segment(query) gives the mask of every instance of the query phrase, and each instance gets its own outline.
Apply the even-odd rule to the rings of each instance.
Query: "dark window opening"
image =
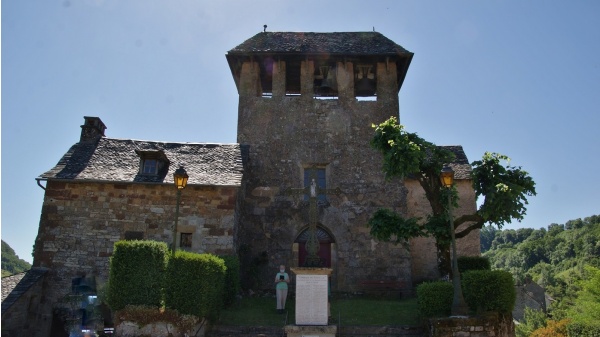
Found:
[[[272,97],[273,75],[273,58],[268,57],[263,59],[260,65],[260,82],[262,90],[262,97]]]
[[[326,63],[318,64],[318,62],[315,66],[314,80],[313,85],[315,97],[322,98],[337,98],[338,94],[337,77],[337,70],[335,65],[325,64]]]
[[[376,76],[375,72],[376,66],[369,64],[359,64],[355,66],[354,83],[355,97],[365,98],[363,97],[375,97],[377,92],[377,83]]]
[[[192,248],[192,233],[181,233],[180,238],[180,247],[183,248]]]
[[[139,231],[126,231],[124,237],[125,240],[128,241],[139,240],[143,240],[144,238],[144,233]]]
[[[286,62],[286,96],[296,96],[301,94],[301,63],[302,62],[298,61],[291,60]]]

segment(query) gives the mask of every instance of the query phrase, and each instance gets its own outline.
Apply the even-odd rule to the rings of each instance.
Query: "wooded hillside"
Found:
[[[488,257],[493,269],[502,269],[512,273],[517,283],[521,283],[528,277],[545,288],[547,293],[553,298],[549,311],[549,317],[554,322],[566,319],[573,321],[600,321],[600,260],[600,214],[580,219],[571,220],[563,224],[552,223],[547,228],[535,229],[528,228],[500,230],[487,226],[481,230],[481,245],[483,256]],[[546,325],[546,317],[542,317],[530,329],[539,328],[540,324]],[[584,310],[583,308],[597,308],[598,310]],[[529,320],[533,319],[534,314],[530,313]],[[526,336],[529,334],[520,334],[517,330],[519,336]],[[525,322],[522,328],[531,322]],[[586,315],[592,313],[593,318]]]
[[[21,259],[17,256],[15,252],[7,243],[2,240],[1,243],[1,261],[2,277],[8,276],[28,270],[32,267],[27,261]]]

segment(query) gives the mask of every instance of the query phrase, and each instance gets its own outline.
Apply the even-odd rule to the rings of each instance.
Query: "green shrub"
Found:
[[[496,311],[504,313],[512,312],[515,304],[516,297],[516,293],[512,276],[509,272],[498,270],[491,271],[487,270],[473,270],[461,274],[463,294],[466,301],[470,308],[480,311]]]
[[[428,282],[420,284],[417,288],[417,295],[419,311],[423,317],[427,317],[446,316],[450,315],[453,298],[453,286],[450,282],[437,281],[435,282]]]
[[[167,271],[167,281],[165,287],[165,304],[167,308],[175,309],[180,313],[204,317],[212,320],[216,318],[222,306],[223,294],[223,289],[225,280],[226,268],[223,259],[210,254],[199,254],[182,251],[178,251],[169,260]]]
[[[226,307],[234,303],[235,303],[237,295],[240,293],[241,286],[240,277],[240,263],[238,258],[234,256],[220,256],[224,261],[226,268],[227,268],[225,277],[223,293],[223,302]]]
[[[489,260],[487,257],[477,256],[461,256],[457,258],[457,262],[459,271],[461,274],[468,271],[473,270],[491,270],[491,265]]]
[[[600,323],[585,323],[575,322],[567,325],[567,335],[570,337],[595,337],[600,336]]]
[[[515,333],[516,337],[529,337],[532,332],[547,325],[547,316],[545,312],[541,310],[533,309],[525,306],[524,313],[524,318],[520,322],[520,324],[515,324]]]
[[[559,321],[549,320],[548,319],[546,327],[541,327],[532,332],[528,337],[567,337],[567,326],[570,320],[564,319]]]
[[[107,293],[107,302],[113,310],[119,310],[128,305],[160,306],[162,301],[162,290],[169,251],[165,243],[152,241],[120,241],[115,243],[113,255],[110,260],[109,279]]]

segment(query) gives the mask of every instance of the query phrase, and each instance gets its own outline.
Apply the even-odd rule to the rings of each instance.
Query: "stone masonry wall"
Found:
[[[112,253],[114,242],[125,239],[126,232],[139,232],[143,235],[143,239],[161,241],[170,245],[172,241],[172,228],[175,216],[176,190],[172,185],[162,184],[75,183],[58,181],[47,181],[39,229],[34,251],[34,266],[50,268],[48,287],[43,294],[53,303],[70,291],[72,278],[83,276],[96,276],[97,284],[102,285],[108,278],[109,259]],[[209,252],[217,254],[235,254],[234,243],[234,234],[236,217],[235,210],[238,188],[229,187],[189,186],[182,191],[178,232],[192,233],[193,241],[191,251],[198,252]]]
[[[259,276],[263,287],[272,288],[271,280],[278,264],[297,265],[292,250],[295,239],[308,224],[308,203],[300,196],[294,197],[285,193],[289,188],[303,188],[303,170],[315,164],[326,169],[327,188],[341,188],[340,196],[328,195],[328,202],[319,209],[318,223],[333,236],[335,243],[332,255],[332,290],[359,291],[361,281],[372,280],[399,281],[411,286],[410,254],[403,247],[375,241],[371,238],[366,223],[373,212],[382,207],[392,208],[406,214],[406,190],[401,181],[385,181],[381,167],[382,157],[368,145],[373,133],[371,123],[379,123],[398,113],[397,91],[392,95],[383,95],[376,101],[358,101],[343,92],[351,86],[338,85],[341,91],[339,99],[317,100],[307,93],[312,92],[312,79],[302,78],[304,96],[282,96],[283,91],[275,87],[276,83],[286,83],[273,73],[273,98],[255,97],[256,90],[246,87],[256,83],[254,67],[245,64],[242,69],[238,124],[238,142],[249,146],[249,157],[245,170],[246,194],[240,216],[240,242],[255,257],[264,252],[268,263]],[[378,71],[391,71],[394,76],[381,76],[377,88],[396,87],[395,65],[388,68],[378,66]],[[311,67],[312,61],[303,61],[303,67]],[[312,72],[302,71],[305,76]]]
[[[437,255],[430,252],[436,252],[435,240],[432,238],[413,238],[410,243],[410,250],[413,261],[412,268],[413,281],[417,283],[427,280],[437,279],[440,277],[437,266]],[[427,215],[431,213],[431,207],[425,196],[425,192],[416,180],[407,180],[405,183],[409,192],[408,195],[408,216],[413,217],[419,217],[425,219]],[[453,216],[454,218],[467,214],[473,214],[476,210],[476,202],[475,194],[471,186],[471,180],[455,180],[455,185],[460,196],[458,208],[453,210]],[[465,237],[457,240],[457,256],[480,256],[480,237],[479,230],[474,230]]]
[[[429,337],[515,337],[515,328],[511,314],[502,314],[494,312],[490,312],[480,317],[452,318],[429,319]]]
[[[33,284],[24,287],[24,292],[17,288],[23,285],[19,284],[13,291],[19,293],[11,295],[17,295],[19,298],[6,309],[3,302],[2,321],[2,325],[1,329],[2,337],[18,337],[22,336],[35,337],[47,337],[52,321],[52,316],[46,313],[52,309],[46,298],[43,288],[48,283],[44,275],[40,278],[36,278]]]

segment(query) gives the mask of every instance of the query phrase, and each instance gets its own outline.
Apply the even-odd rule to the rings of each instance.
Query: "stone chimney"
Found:
[[[81,133],[80,142],[92,142],[92,143],[97,141],[101,138],[105,136],[104,133],[106,127],[99,117],[92,117],[84,116],[84,121],[85,119],[84,125],[81,125],[82,130]]]

